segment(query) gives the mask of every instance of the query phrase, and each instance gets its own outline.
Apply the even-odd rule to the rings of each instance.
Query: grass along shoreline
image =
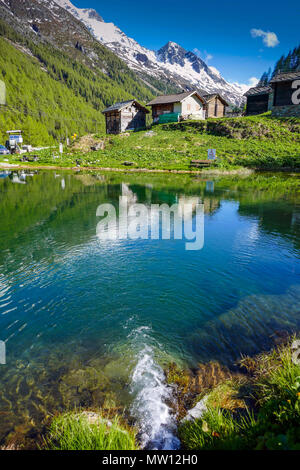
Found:
[[[277,347],[267,353],[262,353],[254,357],[242,357],[238,365],[242,373],[236,373],[230,378],[224,377],[215,387],[197,396],[194,403],[200,402],[203,407],[200,418],[181,421],[179,427],[179,436],[184,449],[193,450],[300,450],[300,364],[295,362],[295,352],[291,345],[296,341],[294,337],[285,344]],[[177,387],[182,385],[186,379],[183,374],[177,378]]]
[[[54,166],[31,164],[9,164],[11,163],[4,164],[0,163],[0,170],[51,170],[74,171],[82,171],[86,172],[91,171],[115,172],[132,173],[158,173],[204,175],[241,175],[245,176],[253,174],[254,170],[245,168],[225,169],[214,168],[199,170],[176,170],[141,168],[130,168],[126,167],[122,168],[106,167],[80,167],[82,166],[72,167]],[[296,172],[300,171],[300,168],[295,170],[291,168],[277,170],[282,171]]]
[[[45,167],[70,169],[75,168],[104,170],[149,171],[189,172],[194,173],[241,171],[243,169],[272,171],[277,170],[298,171],[300,167],[300,118],[274,118],[267,113],[259,116],[249,117],[210,119],[203,121],[187,121],[153,126],[150,131],[129,132],[118,135],[95,134],[82,137],[73,143],[62,156],[58,157],[58,149],[51,149],[35,152],[39,159],[38,162],[22,164],[20,156],[16,155],[1,158],[2,163],[19,164],[21,168],[36,168]],[[209,170],[196,171],[190,167],[191,161],[195,159],[206,160],[208,148],[216,148],[218,157]],[[98,145],[100,149],[95,151],[90,149]]]

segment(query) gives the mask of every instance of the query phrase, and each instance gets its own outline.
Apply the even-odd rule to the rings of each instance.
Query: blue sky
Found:
[[[170,40],[176,42],[188,50],[196,50],[207,63],[217,68],[227,80],[234,82],[247,83],[251,77],[260,78],[261,74],[274,64],[281,55],[286,53],[300,43],[300,10],[299,1],[293,0],[287,0],[283,2],[266,0],[254,0],[249,4],[241,1],[219,0],[202,2],[194,0],[189,0],[185,2],[181,0],[152,0],[148,2],[129,0],[115,0],[111,2],[100,0],[71,0],[74,5],[80,8],[95,8],[106,22],[113,22],[128,35],[134,38],[142,45],[150,49],[158,49]]]

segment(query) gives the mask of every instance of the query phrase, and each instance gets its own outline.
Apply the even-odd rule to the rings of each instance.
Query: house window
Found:
[[[187,104],[187,111],[190,111],[191,109],[191,104],[189,104],[191,103]]]

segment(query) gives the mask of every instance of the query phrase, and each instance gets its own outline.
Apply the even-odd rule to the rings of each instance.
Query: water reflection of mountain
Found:
[[[182,200],[203,202],[205,214],[213,214],[220,209],[222,200],[233,200],[239,202],[239,214],[244,217],[254,217],[259,220],[260,229],[292,240],[299,248],[299,208],[296,204],[297,199],[294,193],[285,195],[286,184],[275,187],[269,184],[267,178],[250,178],[243,180],[220,179],[215,181],[184,176],[128,175],[118,175],[87,173],[72,174],[66,173],[42,172],[38,174],[14,171],[8,177],[0,179],[0,215],[1,221],[0,244],[1,248],[0,261],[4,259],[6,250],[12,251],[17,248],[26,247],[33,251],[32,255],[37,258],[44,256],[44,250],[49,250],[52,240],[70,246],[85,243],[95,235],[95,228],[97,223],[96,210],[99,204],[106,202],[117,204],[125,183],[136,202],[151,204],[166,204],[171,205]],[[13,184],[17,181],[23,184]]]

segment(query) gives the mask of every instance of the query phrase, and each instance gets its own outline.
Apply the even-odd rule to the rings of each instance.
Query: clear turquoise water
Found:
[[[143,175],[76,174],[45,172],[24,176],[16,174],[0,178],[0,339],[6,341],[7,364],[0,366],[1,387],[0,402],[0,440],[22,423],[26,429],[37,428],[49,411],[75,406],[101,406],[105,394],[130,406],[144,385],[140,378],[133,384],[133,372],[142,372],[136,367],[162,367],[174,360],[182,365],[194,366],[214,359],[231,366],[240,354],[253,354],[264,348],[269,348],[278,332],[296,330],[300,324],[300,264],[299,260],[300,202],[299,191],[293,190],[298,179],[271,175],[246,178],[220,178],[210,182],[192,177]],[[138,202],[172,204],[180,198],[199,198],[205,205],[205,244],[201,251],[185,251],[185,240],[126,240],[100,243],[96,236],[96,208],[103,202],[117,203],[122,191],[122,182]]]

